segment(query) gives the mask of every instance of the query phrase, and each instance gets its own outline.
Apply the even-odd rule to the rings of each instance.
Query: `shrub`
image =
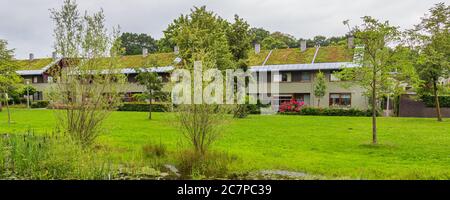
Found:
[[[30,108],[47,108],[49,105],[49,101],[41,100],[37,101],[32,102],[30,106],[32,107]]]
[[[285,102],[284,102],[280,105],[279,110],[281,113],[288,112],[300,112],[301,109],[304,104],[304,102],[298,102],[294,99],[289,100],[291,101]]]
[[[148,144],[143,146],[142,150],[145,157],[150,157],[150,158],[155,156],[158,157],[165,157],[166,155],[166,147],[164,144],[160,143],[161,144]]]
[[[433,96],[427,95],[423,95],[425,96],[421,96],[422,101],[424,102],[427,107],[435,107],[435,97]],[[439,99],[440,107],[450,107],[450,96],[439,96]]]
[[[133,102],[129,103],[124,103],[123,105],[119,106],[118,111],[129,111],[144,112],[148,112],[150,108],[149,109],[149,104],[144,102]],[[152,112],[165,112],[170,109],[168,109],[170,105],[171,104],[163,103],[153,103],[152,106]]]
[[[84,149],[70,140],[69,138],[62,135],[53,135],[37,136],[29,132],[26,134],[6,134],[0,135],[0,147],[3,151],[0,151],[0,179],[107,179],[112,178],[115,174],[111,166],[107,164],[100,159],[102,155],[99,154],[90,149]]]
[[[229,165],[234,159],[226,153],[213,151],[210,151],[204,154],[201,154],[195,151],[191,150],[185,150],[180,153],[178,160],[177,168],[178,168],[182,178],[186,179],[191,178],[195,179],[206,178],[226,178],[229,170]]]
[[[352,108],[350,109],[329,108],[322,108],[304,107],[306,108],[302,108],[299,112],[280,112],[280,114],[289,115],[308,115],[327,116],[372,116],[372,111],[370,110],[361,110]],[[379,113],[376,114],[379,116]]]

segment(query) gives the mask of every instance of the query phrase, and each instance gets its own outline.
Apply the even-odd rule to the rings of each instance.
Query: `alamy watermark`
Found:
[[[279,85],[278,81],[272,81],[268,82],[268,75],[267,71],[253,71],[249,70],[245,71],[241,69],[229,69],[225,70],[225,74],[217,68],[203,70],[202,61],[196,61],[194,64],[194,70],[190,71],[186,69],[177,69],[172,72],[171,77],[171,81],[175,83],[172,89],[171,96],[172,102],[177,105],[184,104],[226,104],[230,105],[237,104],[257,104],[258,102],[263,105],[271,105],[269,106],[261,107],[261,114],[273,114],[279,111],[279,101],[273,97],[279,96]],[[279,71],[271,71],[271,77],[279,77]],[[248,102],[246,97],[248,95]]]

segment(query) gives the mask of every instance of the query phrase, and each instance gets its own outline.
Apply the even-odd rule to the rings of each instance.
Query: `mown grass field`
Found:
[[[237,161],[231,163],[231,171],[236,173],[263,170],[282,170],[297,171],[329,178],[360,179],[450,179],[450,119],[440,123],[433,119],[405,118],[379,118],[379,146],[370,145],[371,137],[371,119],[364,117],[285,116],[267,116],[253,115],[243,119],[231,119],[223,129],[223,135],[219,141],[213,145],[213,149],[226,152],[237,157]],[[124,162],[138,159],[142,152],[142,145],[161,142],[166,145],[170,154],[175,154],[180,148],[183,140],[181,135],[174,126],[173,115],[169,113],[154,113],[154,120],[147,120],[147,113],[129,112],[115,112],[105,121],[104,132],[98,140],[99,145],[105,147],[116,158],[117,162]],[[55,126],[55,118],[52,110],[37,110],[13,109],[12,114],[13,125],[8,129],[7,122],[7,116],[5,111],[0,113],[0,133],[20,133],[31,129],[40,134],[51,132]]]

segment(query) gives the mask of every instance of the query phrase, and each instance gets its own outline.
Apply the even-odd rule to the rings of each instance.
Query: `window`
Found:
[[[291,82],[291,73],[289,72],[282,72],[281,75],[281,82]]]
[[[33,83],[38,83],[38,78],[39,77],[35,76],[33,78]]]
[[[304,105],[310,105],[310,95],[309,93],[306,93],[302,94],[294,94],[294,97],[297,102],[302,102],[306,104]]]
[[[351,106],[351,94],[349,93],[330,93],[329,98],[329,105],[332,106]]]
[[[310,81],[311,80],[310,73],[308,72],[302,72],[301,75],[301,81]]]
[[[340,81],[340,80],[337,76],[332,73],[330,75],[330,81]]]

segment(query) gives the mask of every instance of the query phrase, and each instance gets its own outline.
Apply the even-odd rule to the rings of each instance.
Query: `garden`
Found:
[[[211,149],[214,159],[209,159],[211,163],[195,166],[195,162],[183,155],[188,155],[189,145],[186,140],[173,124],[176,117],[174,113],[153,113],[153,120],[148,120],[145,112],[113,112],[102,127],[102,133],[90,149],[84,150],[60,138],[56,140],[50,138],[58,138],[55,128],[55,111],[44,109],[12,109],[12,127],[7,126],[7,116],[5,112],[0,112],[0,130],[2,142],[1,178],[66,179],[169,179],[173,178],[200,179],[384,179],[450,179],[450,137],[448,133],[449,121],[438,123],[433,119],[411,118],[379,118],[379,145],[371,145],[370,117],[263,115],[251,115],[246,118],[238,119],[228,116],[226,127],[217,142],[212,145]],[[4,151],[15,142],[17,152]],[[46,145],[54,147],[43,151]]]

